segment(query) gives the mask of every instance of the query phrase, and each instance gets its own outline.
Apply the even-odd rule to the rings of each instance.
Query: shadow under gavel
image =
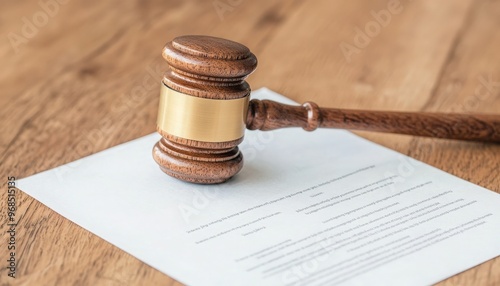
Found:
[[[181,36],[166,44],[162,53],[169,66],[164,76],[161,91],[157,128],[163,138],[153,147],[153,157],[166,174],[185,181],[204,184],[212,184],[224,182],[240,171],[243,165],[243,157],[237,146],[242,142],[245,128],[252,130],[270,130],[287,127],[301,127],[309,132],[319,128],[334,128],[382,132],[441,138],[491,142],[500,142],[500,115],[447,114],[439,113],[374,111],[320,108],[315,103],[307,102],[300,106],[287,105],[267,100],[250,100],[250,88],[245,79],[257,67],[257,59],[246,46],[224,39],[206,36]]]

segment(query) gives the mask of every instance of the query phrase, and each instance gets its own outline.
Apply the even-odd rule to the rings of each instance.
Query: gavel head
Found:
[[[162,54],[169,66],[163,78],[157,124],[157,130],[163,138],[153,147],[153,157],[163,171],[170,176],[193,183],[212,184],[224,182],[240,171],[243,165],[243,157],[237,146],[243,139],[250,92],[250,88],[245,79],[257,67],[257,59],[246,46],[224,39],[206,36],[181,36],[166,44]]]

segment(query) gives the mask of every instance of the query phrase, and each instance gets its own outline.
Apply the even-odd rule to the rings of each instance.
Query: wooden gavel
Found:
[[[153,157],[166,174],[185,181],[204,184],[212,184],[224,182],[240,171],[243,165],[243,157],[237,146],[243,141],[245,127],[251,130],[270,130],[287,127],[301,127],[309,132],[319,127],[385,132],[441,138],[495,142],[500,142],[500,115],[444,114],[436,113],[351,110],[328,108],[320,108],[315,103],[307,102],[300,106],[291,106],[267,100],[250,100],[250,88],[245,79],[257,67],[257,59],[246,46],[224,39],[206,36],[180,36],[165,45],[162,55],[170,66],[163,78],[160,100],[157,129],[163,138],[153,147]]]

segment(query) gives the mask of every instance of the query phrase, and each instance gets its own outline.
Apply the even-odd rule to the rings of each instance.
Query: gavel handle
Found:
[[[307,131],[311,131],[317,128],[333,128],[382,132],[441,138],[491,142],[500,142],[500,115],[441,113],[405,112],[374,111],[325,108],[319,108],[317,104],[311,102],[307,102],[300,106],[287,105],[268,100],[262,100],[252,99],[249,105],[246,125],[249,130],[271,130],[288,127],[301,127]]]

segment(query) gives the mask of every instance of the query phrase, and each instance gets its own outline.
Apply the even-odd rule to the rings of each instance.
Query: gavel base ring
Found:
[[[166,139],[162,138],[159,142],[156,143],[153,149],[153,158],[159,165],[162,171],[171,176],[184,181],[201,184],[215,184],[225,182],[239,172],[243,166],[243,156],[237,147],[221,149],[208,149],[188,147],[177,144]]]

